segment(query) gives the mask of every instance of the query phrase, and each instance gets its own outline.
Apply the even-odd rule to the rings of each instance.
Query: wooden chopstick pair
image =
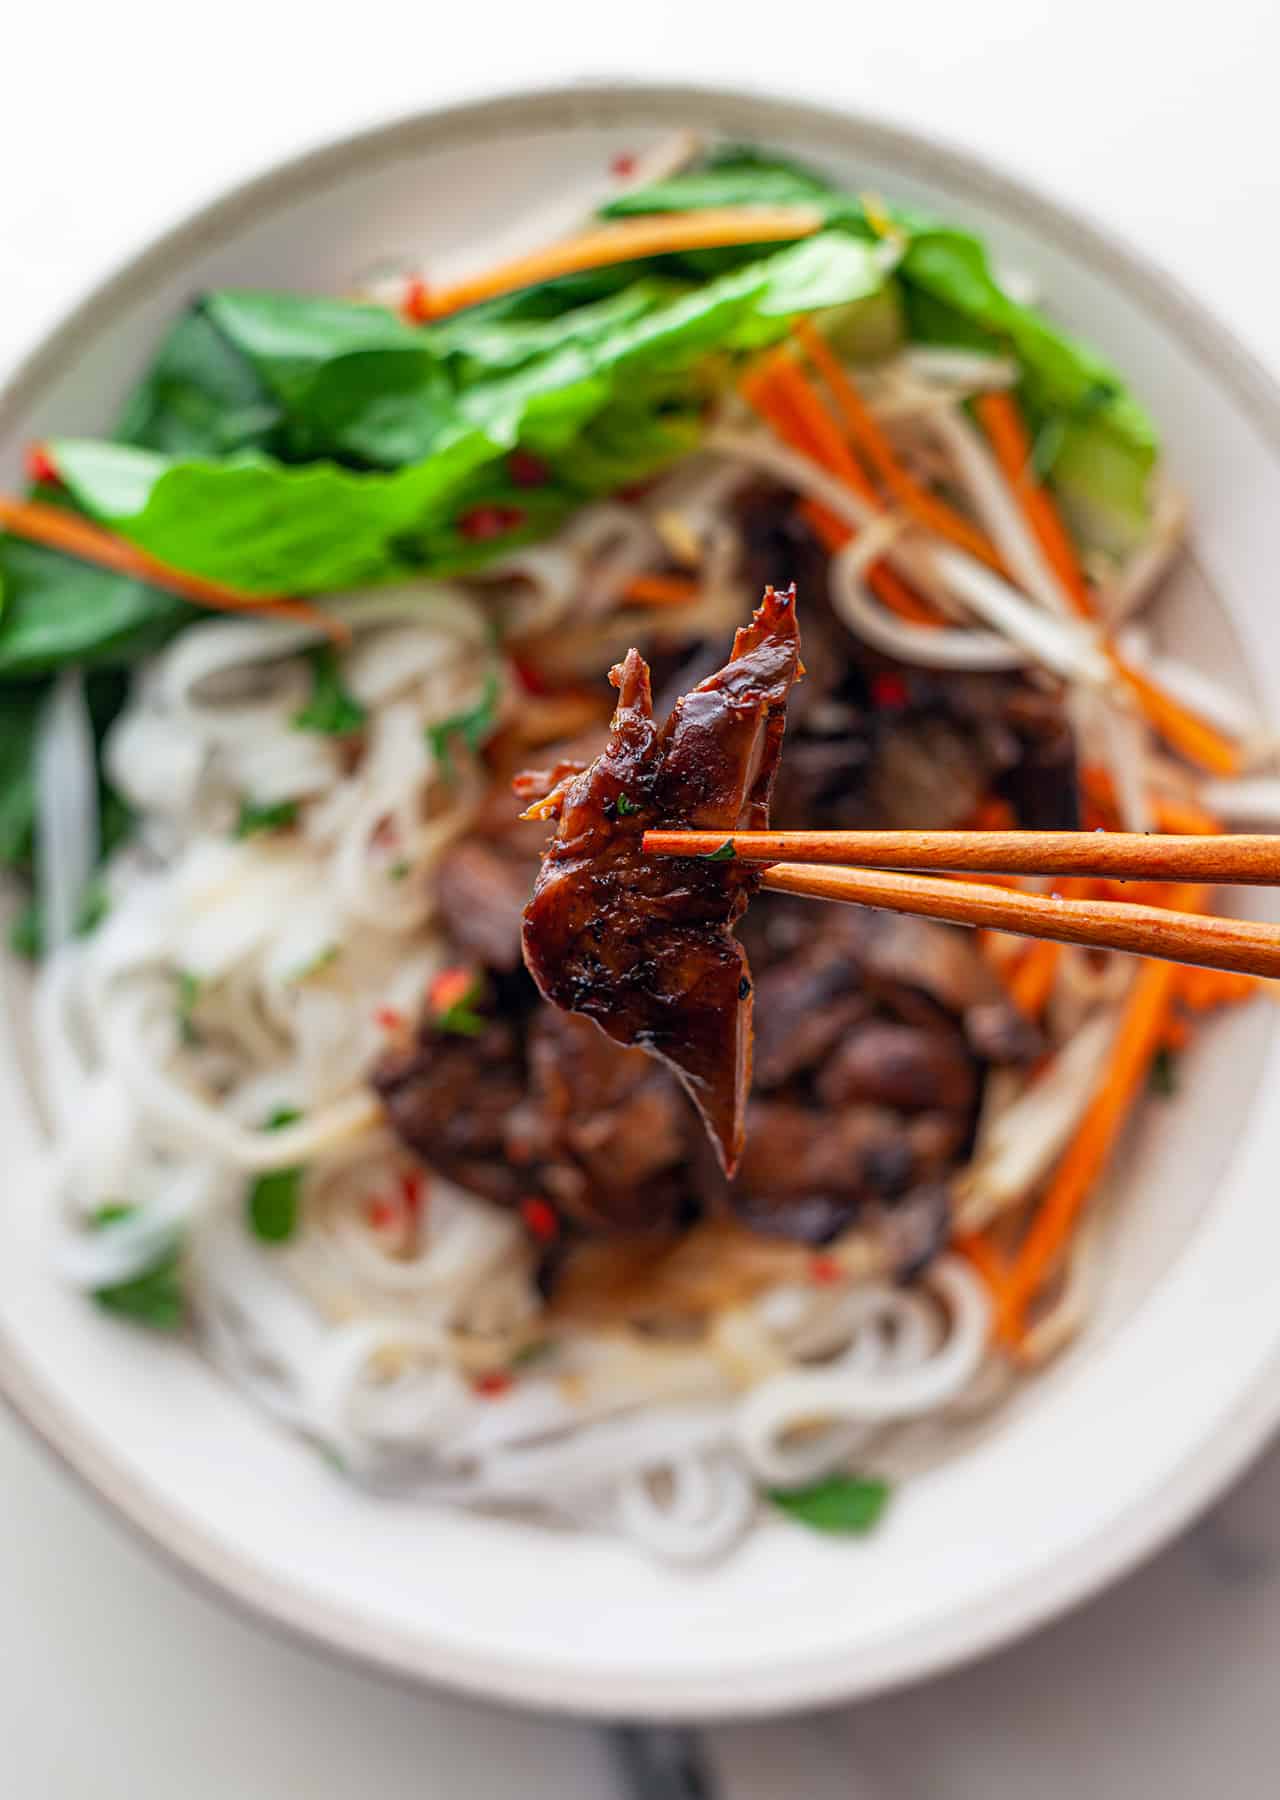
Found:
[[[981,927],[1263,977],[1280,977],[1280,926],[1201,914],[1208,887],[1215,885],[1280,885],[1280,837],[1256,834],[1201,836],[1099,832],[1006,831],[828,831],[724,833],[656,830],[644,833],[644,850],[650,854],[732,858],[765,863],[764,887],[801,896],[874,906],[966,926]],[[1021,892],[919,872],[936,870],[1169,882],[1179,884],[1171,907]]]

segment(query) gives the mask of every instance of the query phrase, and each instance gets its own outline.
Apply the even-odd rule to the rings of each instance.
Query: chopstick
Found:
[[[974,830],[717,832],[650,830],[643,836],[645,853],[694,856],[722,853],[729,842],[736,858],[755,862],[856,865],[884,869],[1076,876],[1121,880],[1208,882],[1217,885],[1280,885],[1280,836],[1259,833],[1201,836],[1094,831]]]
[[[1280,977],[1280,926],[1200,914],[1209,884],[1225,881],[1260,884],[1280,877],[1280,841],[1270,837],[1203,838],[1083,833],[1007,832],[817,832],[739,833],[651,831],[644,834],[643,848],[652,854],[721,856],[771,862],[761,878],[763,887],[799,896],[881,908],[968,927],[983,927],[1102,950],[1113,950],[1255,976]],[[1094,875],[1118,879],[1182,879],[1170,908],[1124,902],[1058,898],[932,875],[863,868],[816,866],[849,856],[851,844],[874,859],[895,857],[903,863],[972,871],[975,857],[986,871]],[[808,861],[769,860],[788,851],[809,857]],[[1221,855],[1231,845],[1243,847],[1244,855]]]

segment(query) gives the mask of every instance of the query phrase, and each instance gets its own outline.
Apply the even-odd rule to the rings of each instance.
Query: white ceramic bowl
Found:
[[[725,1715],[815,1705],[901,1683],[1003,1642],[1098,1588],[1162,1542],[1233,1477],[1280,1415],[1280,1214],[1273,1191],[1280,1117],[1254,1101],[1276,1078],[1270,1008],[1258,1005],[1206,1031],[1175,1106],[1152,1102],[1113,1185],[1117,1200],[1104,1307],[1085,1341],[964,1451],[903,1489],[882,1529],[869,1542],[828,1541],[771,1521],[722,1567],[696,1575],[656,1567],[615,1541],[363,1498],[246,1406],[188,1351],[119,1326],[59,1287],[45,1267],[39,1206],[19,1167],[38,1130],[25,1076],[22,977],[9,969],[10,1025],[0,1038],[0,1121],[9,1169],[0,1246],[0,1384],[12,1405],[85,1483],[183,1569],[278,1627],[395,1673],[528,1704],[604,1714]],[[1158,416],[1176,476],[1195,498],[1195,553],[1164,612],[1172,638],[1206,664],[1249,677],[1262,707],[1280,716],[1280,642],[1271,607],[1274,521],[1280,514],[1280,396],[1221,331],[1166,282],[1086,226],[969,159],[883,127],[801,104],[707,91],[610,86],[521,95],[407,120],[307,156],[237,191],[155,245],[61,322],[0,395],[0,480],[13,485],[24,439],[104,427],[164,325],[194,290],[219,283],[336,290],[377,259],[408,249],[440,259],[508,234],[531,211],[677,123],[780,146],[848,180],[976,225],[1007,264],[1032,273],[1063,318],[1111,354]]]

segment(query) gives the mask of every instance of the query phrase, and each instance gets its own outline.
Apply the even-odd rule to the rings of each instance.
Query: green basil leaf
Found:
[[[451,747],[458,738],[472,754],[476,753],[493,733],[497,725],[500,682],[496,672],[491,672],[486,680],[480,697],[469,707],[449,716],[439,723],[426,727],[426,735],[434,756],[447,775],[452,773]]]
[[[295,824],[298,816],[298,803],[292,799],[259,806],[245,798],[241,804],[235,828],[235,836],[241,839],[288,828]]]
[[[297,1226],[303,1170],[299,1167],[289,1167],[270,1171],[256,1178],[249,1188],[246,1206],[248,1222],[255,1235],[263,1242],[283,1243],[293,1236]],[[266,1120],[265,1130],[281,1129],[298,1121],[303,1116],[297,1109],[285,1106],[274,1110]]]
[[[156,1330],[177,1330],[186,1320],[186,1299],[180,1277],[180,1250],[176,1245],[163,1253],[149,1266],[127,1280],[93,1289],[93,1299],[104,1310]],[[137,1208],[126,1202],[106,1202],[96,1210],[92,1222],[96,1228],[106,1228],[133,1215]]]
[[[173,325],[143,379],[128,400],[115,434],[116,440],[173,456],[222,456],[247,449],[269,449],[283,413],[249,359],[220,328],[206,307],[198,303]]]
[[[769,1489],[767,1495],[771,1503],[798,1521],[820,1531],[835,1534],[859,1534],[871,1531],[882,1515],[890,1494],[889,1484],[880,1480],[834,1475],[802,1489]]]
[[[367,719],[366,708],[345,688],[336,654],[331,646],[323,646],[312,653],[313,686],[310,700],[291,718],[293,728],[333,735],[349,735],[362,729]]]

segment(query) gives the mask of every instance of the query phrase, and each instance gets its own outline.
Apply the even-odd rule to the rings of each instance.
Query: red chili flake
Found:
[[[61,479],[55,464],[44,446],[36,442],[27,447],[24,459],[26,476],[33,483],[49,485],[59,484]]]
[[[388,1230],[400,1220],[400,1210],[396,1202],[386,1198],[376,1198],[367,1203],[366,1216],[369,1225],[376,1230]]]
[[[550,1242],[559,1235],[559,1219],[553,1207],[544,1199],[536,1195],[529,1195],[520,1202],[520,1215],[527,1229],[533,1237],[543,1242]]]
[[[549,467],[541,458],[522,448],[517,448],[510,453],[507,462],[508,471],[516,485],[525,488],[535,488],[546,484],[549,478]]]
[[[398,1009],[388,1006],[383,1006],[376,1009],[373,1016],[376,1024],[383,1030],[389,1032],[399,1032],[407,1029],[409,1022],[406,1015]]]
[[[496,505],[479,505],[462,515],[458,522],[460,535],[472,542],[484,542],[493,540],[515,530],[525,522],[527,515],[523,509]]]
[[[406,1213],[413,1218],[417,1218],[423,1210],[427,1197],[427,1188],[424,1174],[417,1170],[406,1170],[401,1174],[400,1191],[401,1203]]]
[[[843,1271],[838,1261],[834,1257],[820,1255],[812,1258],[809,1267],[809,1278],[816,1285],[829,1285],[843,1280]]]
[[[512,665],[518,680],[525,692],[535,696],[541,696],[550,692],[550,684],[536,666],[522,659],[512,658]]]
[[[473,1391],[479,1396],[487,1398],[496,1398],[508,1392],[514,1384],[513,1377],[506,1372],[494,1370],[484,1373],[474,1378],[472,1383]]]
[[[423,279],[415,276],[408,281],[401,304],[401,312],[406,321],[412,323],[424,323],[431,317],[431,311],[428,286]]]
[[[871,687],[872,700],[878,710],[899,711],[905,709],[910,701],[906,681],[901,675],[891,672],[882,672],[874,677]]]
[[[442,970],[429,984],[427,998],[433,1012],[444,1013],[467,999],[475,985],[475,972],[467,967],[459,965]]]
[[[610,171],[616,178],[623,179],[630,177],[635,171],[637,159],[634,153],[625,152],[615,155],[610,161]]]

